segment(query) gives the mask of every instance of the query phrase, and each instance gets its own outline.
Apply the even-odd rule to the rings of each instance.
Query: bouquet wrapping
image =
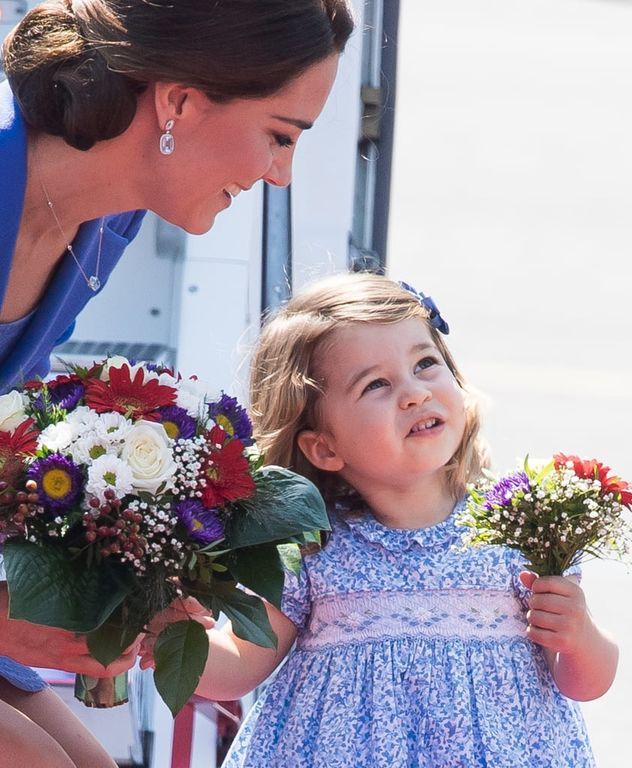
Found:
[[[589,557],[600,558],[610,557],[625,559],[632,550],[632,526],[630,516],[632,505],[632,486],[612,474],[610,468],[595,459],[586,460],[572,455],[556,454],[550,462],[531,465],[526,457],[522,468],[498,479],[490,477],[479,486],[471,486],[461,522],[471,528],[469,543],[503,545],[521,551],[529,568],[539,575],[562,575],[567,569]]]
[[[178,597],[195,597],[217,618],[221,612],[229,618],[238,637],[272,648],[277,644],[261,597],[279,606],[286,569],[299,569],[301,545],[319,543],[319,531],[330,527],[320,493],[308,480],[286,469],[265,466],[253,442],[249,417],[236,400],[223,393],[213,402],[196,378],[184,379],[166,367],[109,358],[86,368],[75,368],[46,382],[33,381],[0,397],[0,529],[10,601],[10,616],[86,635],[91,654],[105,666],[119,656],[144,629],[152,617]],[[191,619],[168,626],[156,639],[154,680],[158,691],[175,716],[194,691],[208,657],[208,638],[202,625]],[[75,692],[91,706],[110,706],[126,699],[122,681],[79,679]]]

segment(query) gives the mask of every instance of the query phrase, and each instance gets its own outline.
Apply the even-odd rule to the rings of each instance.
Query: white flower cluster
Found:
[[[200,472],[203,462],[203,457],[208,449],[204,435],[185,440],[180,440],[174,448],[174,457],[175,468],[172,492],[177,499],[200,498],[202,494],[201,488],[205,487],[205,480]]]
[[[68,413],[64,420],[46,427],[40,434],[38,440],[39,447],[69,455],[76,465],[87,467],[86,494],[105,502],[105,490],[112,490],[119,499],[132,492],[144,491],[155,494],[159,488],[166,490],[172,486],[176,465],[173,458],[173,442],[167,434],[162,424],[143,420],[134,422],[115,412],[100,414],[86,406],[80,406]]]
[[[169,506],[162,507],[142,501],[135,500],[126,506],[130,512],[139,513],[142,517],[142,531],[146,544],[146,553],[144,558],[140,558],[133,552],[121,552],[121,559],[130,562],[139,573],[144,573],[147,569],[146,563],[156,564],[160,563],[174,575],[183,559],[182,554],[186,546],[173,535],[178,519]]]

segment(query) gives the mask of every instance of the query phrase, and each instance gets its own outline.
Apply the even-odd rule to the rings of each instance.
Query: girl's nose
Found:
[[[429,387],[423,382],[416,380],[414,383],[403,386],[398,401],[400,409],[405,410],[411,407],[417,406],[433,398],[432,393]]]

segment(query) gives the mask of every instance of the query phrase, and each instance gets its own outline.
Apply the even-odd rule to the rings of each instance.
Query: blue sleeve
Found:
[[[55,342],[54,346],[58,346],[68,340],[72,335],[75,329],[76,325],[76,319],[70,325]]]
[[[292,571],[286,569],[284,586],[281,604],[281,611],[301,630],[306,627],[311,611],[311,603],[309,577],[305,565],[304,557],[301,562],[301,568],[298,576]]]

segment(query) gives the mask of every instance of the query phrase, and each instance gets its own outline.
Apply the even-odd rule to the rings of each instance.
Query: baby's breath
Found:
[[[618,478],[609,476],[610,469],[595,460],[587,461],[559,454],[549,464],[533,467],[526,458],[522,469],[496,480],[489,478],[479,485],[470,487],[462,523],[472,529],[467,543],[501,545],[520,550],[531,569],[540,575],[560,575],[572,566],[589,557],[600,558],[610,557],[627,558],[632,552],[632,496],[629,485]]]

